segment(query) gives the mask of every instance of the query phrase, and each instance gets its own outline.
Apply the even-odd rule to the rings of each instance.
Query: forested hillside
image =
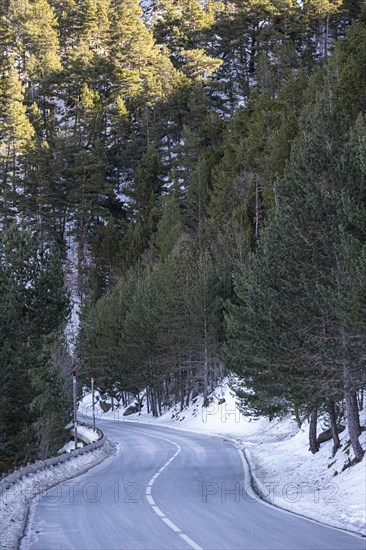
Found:
[[[310,449],[316,453],[316,420],[319,413],[330,420],[335,452],[339,444],[336,423],[346,413],[355,460],[361,460],[359,411],[365,390],[366,276],[366,15],[359,0],[310,0],[306,2],[267,0],[0,0],[0,258],[0,471],[56,450],[69,415],[69,374],[73,364],[85,379],[93,372],[99,389],[117,398],[145,391],[145,404],[154,416],[173,401],[185,405],[201,391],[205,397],[226,371],[238,374],[236,387],[244,411],[272,417],[290,412],[300,421],[311,416]],[[81,319],[75,354],[71,355],[64,335],[73,302],[81,309]],[[64,283],[73,279],[71,296]]]

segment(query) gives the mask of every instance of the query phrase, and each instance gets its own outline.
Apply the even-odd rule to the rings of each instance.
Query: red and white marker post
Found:
[[[73,395],[74,415],[74,434],[75,446],[75,450],[77,450],[77,393],[76,376],[76,372],[75,370],[70,374],[72,374],[73,382]]]
[[[94,376],[95,375],[91,374],[91,381],[92,399],[92,408],[93,426],[93,430],[95,433],[96,428],[95,423],[95,399],[94,380]]]

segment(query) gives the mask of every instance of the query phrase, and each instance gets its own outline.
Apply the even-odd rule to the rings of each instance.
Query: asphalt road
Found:
[[[366,539],[307,520],[299,516],[284,512],[260,501],[250,487],[247,466],[241,453],[230,443],[220,438],[136,423],[103,421],[100,425],[109,438],[119,443],[118,453],[84,474],[59,485],[35,500],[31,508],[26,534],[21,543],[21,550],[60,550],[73,549],[77,550],[142,549],[146,550],[201,549],[295,550],[300,549],[323,550],[346,550],[351,549],[366,550]]]

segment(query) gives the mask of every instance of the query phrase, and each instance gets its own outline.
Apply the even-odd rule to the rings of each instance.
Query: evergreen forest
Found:
[[[347,417],[354,462],[361,461],[365,451],[359,442],[366,381],[366,8],[361,0],[0,0],[0,474],[30,461],[52,455],[62,446],[72,409],[71,369],[86,383],[93,372],[100,393],[122,402],[134,395],[156,417],[172,404],[187,405],[201,392],[207,405],[210,393],[225,374],[230,374],[242,411],[253,416],[277,417],[291,413],[299,422],[310,419],[309,449],[316,454],[317,418],[325,418],[332,432],[335,454],[339,445],[337,422]],[[78,333],[71,343],[67,327],[78,312],[80,319]]]

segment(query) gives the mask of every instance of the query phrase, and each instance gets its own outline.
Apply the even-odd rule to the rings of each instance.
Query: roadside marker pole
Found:
[[[92,407],[93,425],[93,429],[94,433],[96,429],[95,422],[95,401],[94,394],[95,396],[94,386],[94,376],[95,375],[91,374],[91,380],[92,398]]]
[[[73,394],[74,414],[74,432],[75,446],[75,450],[77,450],[77,397],[76,376],[76,372],[75,370],[71,372],[73,379]]]

